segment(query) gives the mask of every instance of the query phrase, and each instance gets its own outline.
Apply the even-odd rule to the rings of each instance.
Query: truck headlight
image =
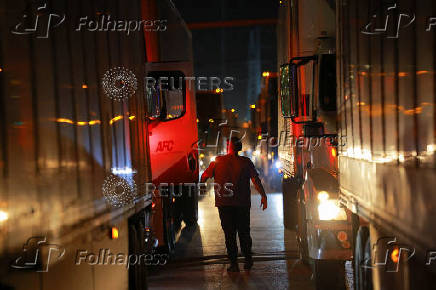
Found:
[[[278,169],[280,169],[282,166],[282,164],[280,160],[277,160],[275,163],[275,167]]]
[[[329,199],[329,194],[325,191],[321,191],[317,194],[319,195],[317,196],[319,201],[321,202],[325,201]]]
[[[318,201],[319,199],[318,211],[319,219],[322,220],[347,220],[347,215],[344,209],[340,207],[337,199],[329,199],[329,195],[326,191],[322,191],[318,193]]]

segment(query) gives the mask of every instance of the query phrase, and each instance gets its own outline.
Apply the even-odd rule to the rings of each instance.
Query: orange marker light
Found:
[[[82,87],[83,89],[87,89],[89,87],[85,84],[83,84]]]
[[[350,248],[351,246],[350,242],[346,241],[342,242],[342,247],[346,249]]]
[[[118,228],[114,227],[112,227],[111,230],[111,238],[114,239],[118,239],[119,235],[119,232]]]
[[[339,231],[337,235],[338,240],[342,242],[345,242],[347,239],[348,238],[347,233],[343,231]]]
[[[153,201],[152,204],[152,209],[154,209],[156,205]]]
[[[399,261],[399,250],[400,249],[396,248],[392,251],[391,255],[391,259],[394,263],[398,263]]]
[[[331,151],[331,155],[334,157],[338,156],[337,155],[336,149],[334,148],[332,148]]]
[[[111,119],[109,122],[111,125],[115,122],[121,119],[123,119],[123,116],[119,116],[121,115],[117,116]]]

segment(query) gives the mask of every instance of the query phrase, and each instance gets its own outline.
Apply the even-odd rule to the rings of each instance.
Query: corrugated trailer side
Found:
[[[355,231],[361,233],[369,230],[370,242],[373,247],[373,255],[380,237],[392,237],[397,239],[395,243],[403,243],[413,254],[414,267],[410,266],[410,278],[387,278],[378,272],[383,267],[373,267],[374,288],[398,287],[406,289],[423,277],[427,282],[425,274],[417,274],[413,267],[418,268],[423,273],[432,268],[425,265],[428,252],[436,246],[436,233],[434,229],[436,217],[436,197],[434,189],[436,185],[435,156],[435,108],[436,88],[435,84],[436,42],[434,31],[428,31],[430,17],[436,16],[436,3],[432,1],[416,1],[402,0],[395,3],[384,1],[373,1],[341,0],[336,2],[337,16],[337,56],[339,133],[340,139],[345,141],[339,148],[339,176],[342,201],[356,216]],[[376,262],[377,256],[372,256],[372,263]],[[422,282],[423,288],[430,285]]]

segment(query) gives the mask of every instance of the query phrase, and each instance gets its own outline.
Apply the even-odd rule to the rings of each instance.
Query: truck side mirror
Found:
[[[281,66],[280,71],[280,93],[282,113],[284,117],[290,118],[298,115],[298,89],[297,66],[291,63],[289,64],[285,64]]]
[[[296,64],[290,64],[289,75],[290,98],[290,112],[292,117],[298,117],[299,115],[299,110],[298,103],[299,105],[298,86],[298,68]]]
[[[153,120],[158,118],[161,116],[162,108],[162,99],[160,94],[159,91],[155,90],[151,87],[147,87],[145,92],[146,100],[146,117],[149,119]]]
[[[313,111],[313,97],[315,92],[316,72],[317,56],[308,56],[306,57],[296,57],[292,59],[289,64],[282,65],[280,69],[280,93],[282,108],[282,112],[284,117],[292,118],[297,117],[312,117]]]
[[[147,74],[145,93],[147,105],[147,118],[153,120],[158,118],[165,121],[179,118],[183,116],[186,110],[186,86],[184,73],[180,71],[152,71]]]

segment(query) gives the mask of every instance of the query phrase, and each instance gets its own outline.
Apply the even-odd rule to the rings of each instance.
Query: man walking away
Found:
[[[214,177],[215,199],[215,205],[218,209],[222,228],[224,232],[228,257],[231,264],[227,271],[232,272],[239,272],[237,261],[238,250],[237,246],[236,235],[238,233],[242,253],[245,257],[244,269],[249,270],[253,264],[251,249],[252,245],[252,240],[250,234],[250,209],[251,205],[250,180],[251,179],[256,189],[261,195],[261,206],[264,211],[267,207],[267,197],[257,172],[253,164],[249,158],[237,155],[242,148],[242,142],[236,137],[232,137],[230,141],[227,145],[227,155],[217,157],[213,163],[212,161],[201,177],[202,184],[209,178]]]

